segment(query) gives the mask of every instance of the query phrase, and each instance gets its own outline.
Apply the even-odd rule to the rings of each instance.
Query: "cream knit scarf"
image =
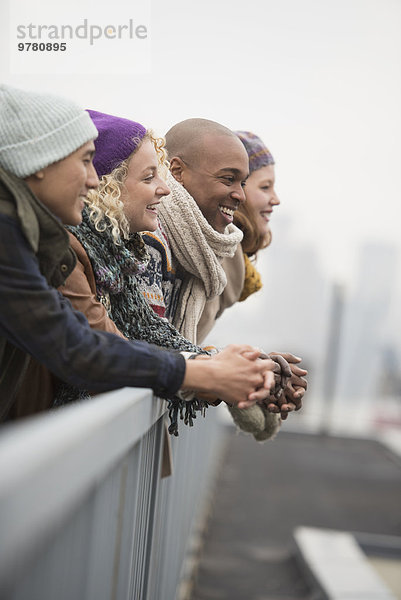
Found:
[[[227,283],[226,275],[223,268],[220,264],[223,258],[233,256],[243,236],[242,232],[232,224],[228,225],[224,234],[219,233],[212,228],[204,217],[192,196],[168,173],[167,182],[171,192],[161,203],[159,209],[160,219],[167,232],[173,254],[185,274],[182,281],[179,300],[176,312],[173,318],[173,324],[185,338],[195,342],[197,326],[204,308],[206,300],[222,293]]]

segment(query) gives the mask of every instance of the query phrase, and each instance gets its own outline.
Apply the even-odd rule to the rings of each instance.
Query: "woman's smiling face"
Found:
[[[157,216],[157,211],[162,197],[168,195],[170,191],[165,182],[160,176],[158,157],[152,142],[148,139],[145,139],[129,161],[128,170],[122,191],[121,199],[124,205],[124,213],[128,221],[131,233],[143,231],[153,231],[158,227]]]
[[[270,221],[274,207],[281,203],[275,191],[275,178],[274,165],[268,165],[256,170],[251,173],[246,182],[245,190],[247,206],[254,211],[255,219],[259,234],[263,236],[270,231]]]

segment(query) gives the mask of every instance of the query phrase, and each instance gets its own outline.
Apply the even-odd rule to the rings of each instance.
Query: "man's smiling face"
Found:
[[[248,155],[241,141],[235,136],[212,134],[205,134],[201,140],[197,158],[194,165],[184,162],[181,182],[185,188],[195,200],[207,221],[218,233],[224,233],[225,229],[233,220],[234,212],[245,199],[243,187],[248,174]]]

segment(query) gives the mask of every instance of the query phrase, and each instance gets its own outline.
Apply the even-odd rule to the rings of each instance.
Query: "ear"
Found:
[[[37,172],[36,172],[29,176],[29,178],[40,180],[43,180],[45,176],[45,170],[43,169]]]
[[[183,184],[183,176],[185,169],[185,165],[181,158],[177,157],[173,157],[170,161],[170,171],[173,176],[179,183]]]
[[[38,186],[40,185],[43,180],[45,176],[45,170],[41,170],[37,172],[32,174],[25,178],[24,179],[26,183],[34,193],[37,193]]]
[[[25,182],[33,193],[41,200],[41,192],[43,188],[45,175],[45,169],[44,169],[32,174],[25,178],[24,177]]]

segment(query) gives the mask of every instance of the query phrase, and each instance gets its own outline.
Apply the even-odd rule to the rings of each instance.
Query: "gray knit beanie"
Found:
[[[68,99],[62,98],[48,94],[29,92],[1,84],[0,89],[0,166],[19,177],[24,178],[68,156],[90,140],[94,140],[97,136],[97,130],[87,112]]]

